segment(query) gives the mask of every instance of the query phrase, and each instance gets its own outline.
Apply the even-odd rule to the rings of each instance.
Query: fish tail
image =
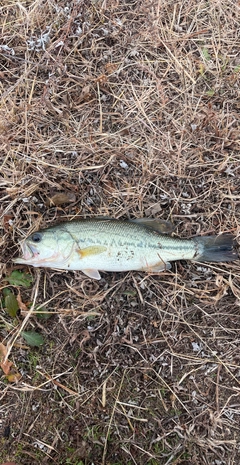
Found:
[[[238,258],[238,254],[234,246],[234,235],[221,235],[219,236],[206,236],[198,237],[193,239],[197,246],[197,252],[193,260],[201,261],[214,262],[226,262],[235,260]]]

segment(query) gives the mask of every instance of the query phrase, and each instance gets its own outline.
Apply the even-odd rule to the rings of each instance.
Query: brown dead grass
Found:
[[[1,113],[1,247],[1,270],[3,279],[13,268],[11,257],[18,254],[17,244],[29,233],[58,219],[70,219],[76,216],[108,215],[117,218],[153,216],[174,221],[178,235],[187,237],[195,234],[229,232],[239,235],[240,204],[239,111],[239,2],[230,0],[192,1],[101,0],[13,2],[8,0],[0,7],[1,27],[0,57]],[[239,345],[240,265],[236,262],[222,265],[177,263],[171,272],[149,276],[142,273],[105,273],[101,282],[94,282],[79,272],[62,273],[51,270],[31,270],[35,285],[29,290],[20,289],[23,302],[33,301],[53,312],[52,319],[43,322],[23,311],[14,323],[2,308],[0,314],[0,331],[3,344],[9,344],[10,357],[22,375],[20,383],[9,385],[1,377],[0,416],[2,431],[0,459],[16,459],[19,464],[129,464],[234,465],[240,461],[239,400],[240,362]],[[45,338],[45,345],[39,349],[27,349],[19,335],[21,327],[38,330]],[[61,193],[68,197],[65,205],[59,197]]]

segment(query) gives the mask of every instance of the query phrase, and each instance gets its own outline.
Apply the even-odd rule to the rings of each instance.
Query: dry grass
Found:
[[[153,216],[174,221],[177,233],[183,237],[205,233],[231,232],[239,236],[240,205],[239,108],[239,2],[228,0],[195,1],[145,0],[12,1],[6,0],[0,8],[1,28],[0,56],[1,114],[1,270],[3,279],[13,268],[11,257],[18,254],[17,244],[29,233],[58,219],[70,219],[76,216],[107,215],[118,218]],[[240,369],[239,345],[240,265],[236,262],[231,264],[203,265],[178,262],[172,271],[153,276],[140,273],[106,273],[100,282],[93,282],[81,273],[29,269],[35,281],[31,290],[20,289],[22,301],[44,306],[54,314],[50,320],[39,322],[34,313],[21,312],[17,321],[13,321],[2,308],[0,315],[1,342],[9,346],[10,357],[23,376],[18,384],[7,384],[1,376],[0,415],[2,430],[0,459],[15,459],[19,464],[170,465],[232,465],[240,462],[239,393]],[[39,331],[45,338],[45,345],[39,349],[27,349],[18,333],[22,327]],[[64,205],[57,193],[71,197]]]

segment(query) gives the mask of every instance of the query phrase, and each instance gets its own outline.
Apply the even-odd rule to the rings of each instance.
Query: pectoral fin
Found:
[[[132,222],[136,223],[141,224],[144,226],[155,230],[162,234],[170,234],[172,233],[174,229],[174,224],[169,221],[159,219],[143,218],[138,218],[140,219],[129,220]]]
[[[77,251],[81,259],[94,255],[97,255],[102,253],[108,249],[104,246],[93,245],[82,249],[77,249]]]
[[[165,271],[171,269],[171,264],[169,262],[165,262],[161,261],[156,264],[155,265],[142,268],[141,269],[141,270],[146,271],[150,273],[153,272],[158,272]]]
[[[82,270],[83,273],[89,277],[93,279],[100,280],[101,278],[101,276],[98,270],[92,269],[86,269]]]

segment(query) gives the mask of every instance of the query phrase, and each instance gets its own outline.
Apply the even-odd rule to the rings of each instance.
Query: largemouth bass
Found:
[[[238,258],[233,244],[234,236],[228,235],[197,237],[190,239],[182,239],[164,235],[172,230],[170,223],[159,220],[142,219],[138,220],[118,220],[106,218],[76,220],[59,224],[33,233],[22,244],[23,257],[15,259],[14,263],[30,265],[37,267],[47,267],[66,270],[80,270],[88,276],[95,279],[101,279],[99,271],[121,271],[138,270],[150,272],[158,272],[172,268],[169,262],[182,259],[186,260],[220,262],[231,261]]]

